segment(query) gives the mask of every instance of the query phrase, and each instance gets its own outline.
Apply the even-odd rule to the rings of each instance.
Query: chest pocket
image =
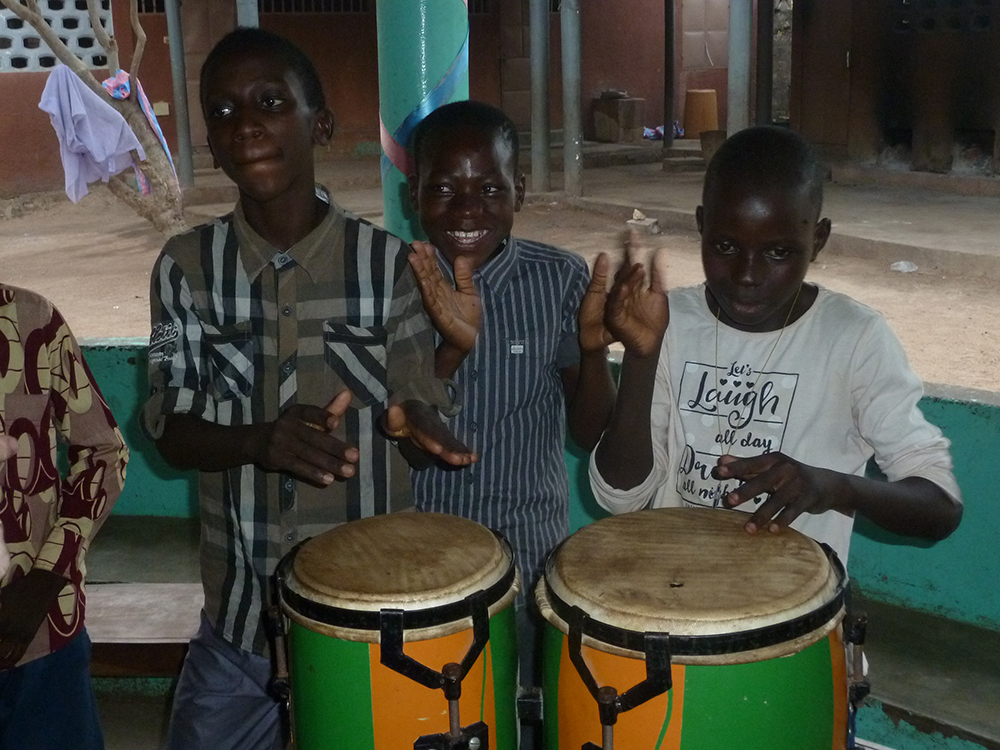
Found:
[[[327,364],[351,391],[356,399],[369,407],[384,403],[388,399],[387,378],[387,332],[384,326],[362,327],[328,321],[323,326],[324,353]]]
[[[250,320],[231,325],[217,328],[203,322],[204,340],[211,364],[211,383],[217,398],[224,400],[248,398],[252,391],[254,383],[254,346]]]

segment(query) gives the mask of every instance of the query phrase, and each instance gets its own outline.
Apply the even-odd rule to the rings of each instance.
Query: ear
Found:
[[[313,135],[313,140],[315,145],[325,146],[330,143],[334,130],[334,116],[332,112],[329,108],[325,108],[316,113],[314,122]]]
[[[514,209],[517,213],[521,208],[525,199],[526,189],[526,180],[525,176],[522,172],[514,181],[514,196],[515,198]]]
[[[702,205],[696,206],[696,222],[698,233],[702,235],[704,224],[704,209]]]
[[[407,174],[407,183],[409,194],[411,208],[415,213],[419,214],[419,176],[414,173]]]
[[[826,217],[817,222],[814,232],[814,243],[811,261],[815,260],[819,253],[827,243],[832,229],[831,221]]]

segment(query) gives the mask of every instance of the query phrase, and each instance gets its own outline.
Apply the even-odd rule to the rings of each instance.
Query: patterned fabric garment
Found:
[[[453,377],[463,392],[463,409],[449,424],[456,436],[480,454],[479,463],[459,470],[438,464],[428,469],[413,472],[415,498],[418,510],[442,512],[466,517],[501,532],[510,540],[523,581],[519,602],[524,603],[549,551],[568,534],[569,489],[564,454],[566,431],[565,400],[560,371],[579,363],[578,310],[588,283],[588,268],[581,258],[554,247],[512,238],[504,249],[475,272],[474,280],[482,301],[483,323],[475,346]],[[440,266],[452,279],[450,265],[439,255]]]
[[[47,301],[31,291],[0,285],[0,432],[18,440],[17,455],[7,460],[0,497],[0,519],[12,566],[0,583],[7,586],[34,568],[56,572],[68,581],[19,664],[31,661],[59,649],[79,633],[85,622],[84,558],[88,545],[109,514],[124,485],[128,451],[119,429],[84,360],[78,344],[58,311]],[[57,440],[68,445],[68,474],[60,479],[56,461]]]
[[[324,406],[346,386],[355,398],[336,435],[358,447],[361,457],[355,477],[320,490],[285,474],[264,471],[252,465],[200,474],[199,488],[202,525],[201,565],[207,612],[217,632],[234,645],[261,655],[269,652],[260,614],[269,595],[266,582],[280,559],[302,540],[338,523],[412,506],[407,463],[379,430],[379,420],[389,400],[417,398],[446,410],[452,402],[444,383],[433,377],[433,333],[406,257],[409,248],[397,238],[332,205],[321,225],[285,253],[274,249],[250,228],[240,210],[168,241],[153,270],[151,288],[150,396],[143,420],[153,438],[161,436],[165,414],[189,414],[220,425],[244,425],[274,421],[289,406],[300,403]]]

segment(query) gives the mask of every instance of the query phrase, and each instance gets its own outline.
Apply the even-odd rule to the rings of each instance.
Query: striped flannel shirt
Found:
[[[523,581],[519,602],[525,601],[549,551],[568,534],[569,489],[564,454],[566,430],[566,406],[560,371],[579,363],[578,310],[588,283],[588,268],[581,257],[541,243],[511,238],[504,249],[474,272],[474,280],[482,302],[483,321],[474,347],[453,377],[463,393],[462,411],[448,424],[457,437],[479,453],[479,463],[458,470],[438,463],[427,469],[413,472],[417,509],[461,515],[503,533],[511,542]],[[439,265],[453,279],[449,264],[439,254]]]
[[[99,389],[67,324],[51,303],[33,292],[0,284],[0,432],[18,440],[17,454],[6,460],[0,490],[0,526],[11,557],[11,567],[0,579],[0,589],[35,569],[52,571],[67,581],[19,663],[46,656],[69,643],[83,629],[86,599],[84,588],[86,550],[123,489],[129,452],[112,414]],[[57,441],[68,446],[68,468],[61,478],[57,460]]]
[[[233,213],[169,240],[155,265],[151,280],[150,397],[143,412],[146,429],[154,439],[162,434],[165,415],[185,413],[225,426],[272,422],[289,406],[300,403],[323,406],[346,385],[355,397],[336,435],[359,448],[360,457],[355,477],[320,489],[281,473],[266,472],[253,465],[200,474],[201,566],[207,613],[217,633],[240,648],[260,654],[269,652],[260,612],[270,598],[267,582],[279,560],[303,539],[345,521],[402,509],[413,505],[407,465],[394,445],[379,431],[378,422],[388,402],[416,398],[445,409],[450,402],[445,384],[433,377],[433,331],[407,260],[407,244],[332,204],[320,226],[286,252],[277,251],[250,228],[238,204]]]

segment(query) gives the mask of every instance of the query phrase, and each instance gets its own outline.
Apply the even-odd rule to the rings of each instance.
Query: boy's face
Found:
[[[459,255],[469,258],[474,269],[483,264],[509,235],[513,225],[514,213],[520,210],[524,197],[524,175],[517,175],[512,151],[498,133],[468,130],[441,134],[424,143],[416,174],[408,177],[412,205],[419,214],[421,224],[430,242],[442,252],[453,265]]]
[[[697,208],[696,217],[702,240],[702,257],[708,291],[718,305],[720,321],[740,330],[759,332],[777,330],[783,327],[811,262],[823,247],[830,233],[829,219],[815,220],[816,209],[806,190],[763,189],[752,185],[717,186],[705,198],[705,205]]]
[[[210,149],[216,162],[237,185],[244,199],[265,203],[283,196],[311,195],[314,188],[313,145],[327,143],[332,133],[333,118],[329,110],[313,111],[308,106],[301,81],[280,57],[266,50],[251,50],[219,59],[207,78],[201,95]]]

